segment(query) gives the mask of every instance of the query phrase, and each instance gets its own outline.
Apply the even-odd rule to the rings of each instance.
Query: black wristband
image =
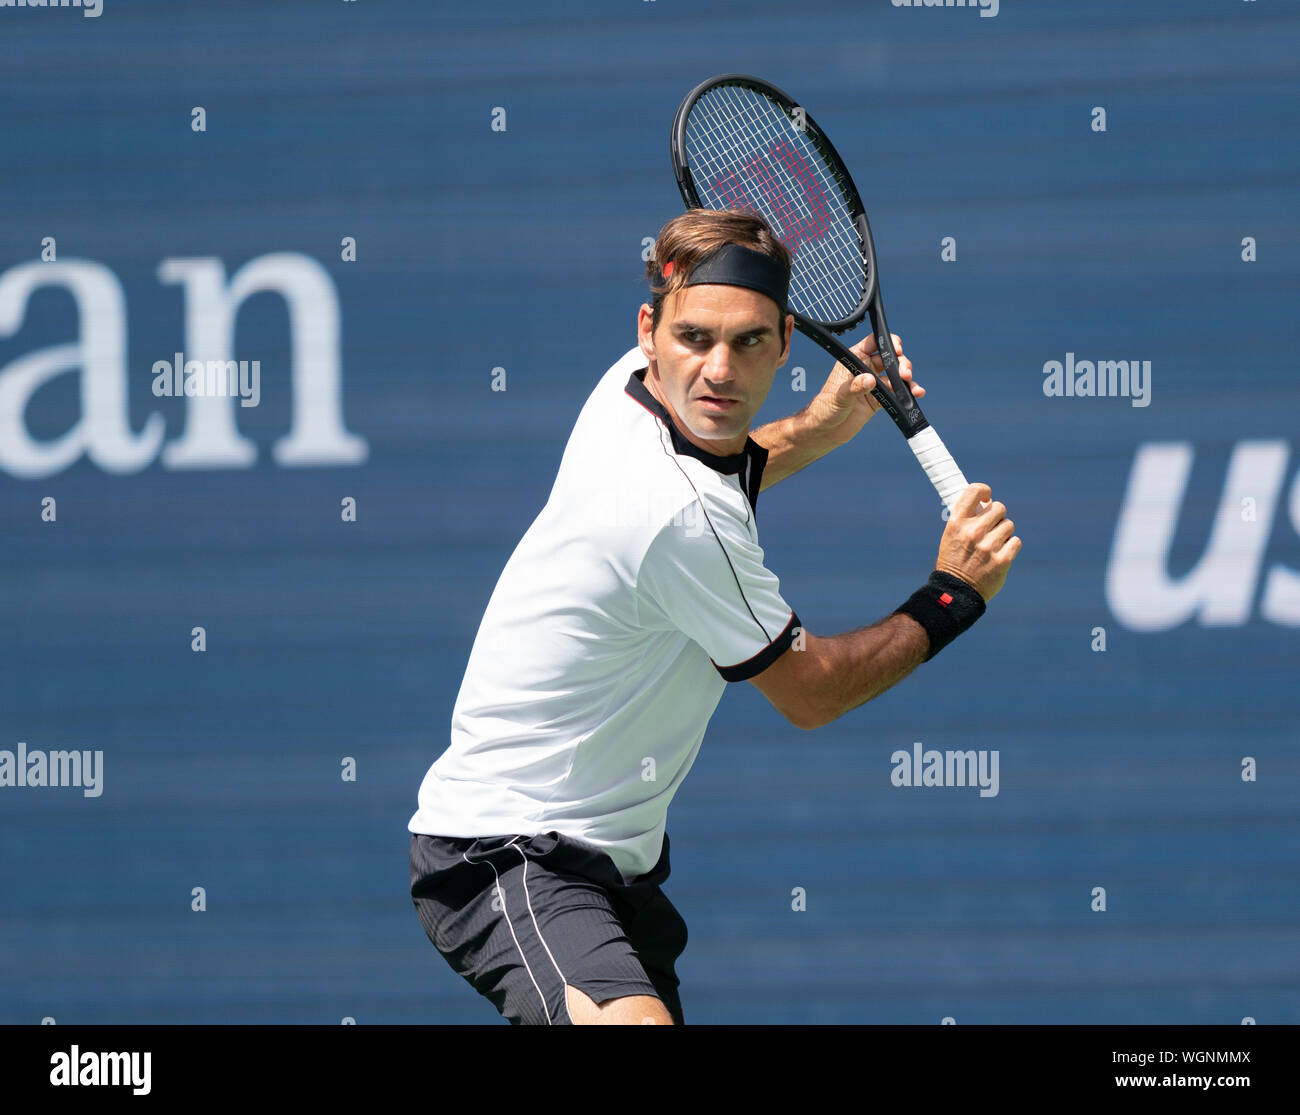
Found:
[[[929,639],[930,648],[924,660],[928,661],[955,638],[975,623],[986,610],[986,602],[976,589],[956,576],[936,570],[931,575],[925,586],[915,592],[894,613],[908,615],[923,627]]]

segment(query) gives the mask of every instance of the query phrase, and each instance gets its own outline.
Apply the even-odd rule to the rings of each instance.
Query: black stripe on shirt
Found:
[[[790,647],[801,624],[796,614],[792,611],[790,620],[780,634],[765,647],[749,659],[732,666],[720,666],[714,661],[715,667],[724,680],[730,682],[747,680],[760,674]]]

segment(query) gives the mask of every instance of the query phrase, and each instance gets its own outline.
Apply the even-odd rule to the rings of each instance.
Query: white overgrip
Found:
[[[967,486],[967,482],[958,466],[933,427],[929,426],[906,440],[950,513],[958,495]]]

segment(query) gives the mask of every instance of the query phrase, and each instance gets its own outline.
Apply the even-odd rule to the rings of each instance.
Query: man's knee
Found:
[[[590,997],[575,987],[566,984],[566,1001],[571,1018],[576,1025],[595,1024],[629,1025],[648,1024],[673,1025],[673,1019],[659,998],[651,995],[635,995],[618,997],[597,1005]]]

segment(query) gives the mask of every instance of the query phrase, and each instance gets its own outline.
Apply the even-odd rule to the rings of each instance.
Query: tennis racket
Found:
[[[902,380],[880,293],[874,245],[863,203],[844,163],[814,120],[783,91],[754,77],[733,74],[714,77],[691,90],[677,110],[672,127],[671,158],[679,189],[687,208],[745,209],[762,215],[792,255],[788,310],[800,331],[843,364],[862,373],[872,372],[836,335],[860,323],[869,314],[888,382],[878,380],[873,395],[899,428],[948,510],[968,482]]]

